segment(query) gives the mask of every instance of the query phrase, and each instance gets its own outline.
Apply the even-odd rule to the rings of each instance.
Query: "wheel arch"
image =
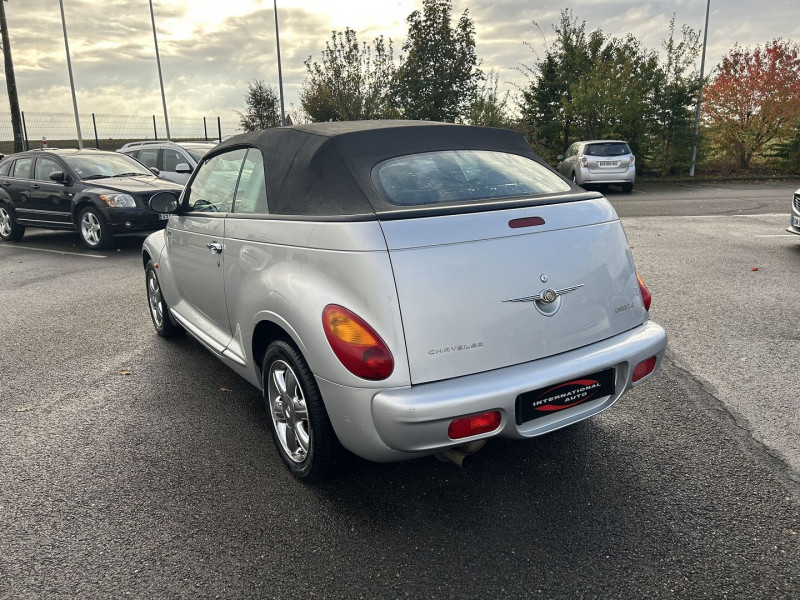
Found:
[[[78,224],[78,218],[82,210],[87,207],[96,207],[96,205],[89,197],[83,196],[74,201],[71,213],[73,223],[77,228]]]
[[[263,368],[261,361],[267,349],[271,343],[277,340],[283,340],[290,344],[307,360],[302,351],[301,347],[285,327],[275,321],[264,318],[258,322],[254,329],[251,342],[251,347],[253,359],[260,375]]]

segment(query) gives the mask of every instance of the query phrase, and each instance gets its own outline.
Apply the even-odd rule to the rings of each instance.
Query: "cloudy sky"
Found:
[[[169,112],[171,116],[221,116],[224,121],[237,121],[233,110],[242,108],[248,81],[258,78],[277,85],[273,0],[153,0]],[[516,68],[535,59],[534,51],[542,51],[562,8],[570,8],[589,28],[620,36],[631,33],[652,49],[658,49],[667,32],[670,18],[674,12],[678,23],[702,30],[706,0],[585,0],[571,5],[531,0],[453,0],[455,17],[468,8],[477,30],[477,51],[484,71],[496,70],[502,88],[512,90],[525,79]],[[80,113],[139,115],[162,114],[148,0],[64,0],[71,55]],[[406,36],[408,14],[421,7],[421,0],[278,0],[282,63],[287,110],[299,105],[298,96],[305,77],[304,59],[318,56],[332,30],[354,28],[363,42],[382,34],[394,41],[396,57]],[[26,112],[72,112],[72,107],[58,0],[8,0],[5,6],[21,107]],[[771,0],[762,4],[746,0],[712,0],[708,44],[707,71],[736,43],[752,46],[779,37],[800,41],[800,3],[796,0]]]

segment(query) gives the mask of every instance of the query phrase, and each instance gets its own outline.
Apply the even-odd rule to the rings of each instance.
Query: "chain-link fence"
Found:
[[[163,116],[112,115],[91,113],[80,115],[81,138],[85,147],[95,147],[105,150],[116,150],[127,142],[152,139],[167,139],[167,132]],[[78,148],[78,138],[75,117],[71,113],[22,112],[23,137],[26,148],[54,147],[59,148]],[[219,116],[209,117],[169,117],[170,137],[174,140],[203,140],[216,141],[241,131],[238,121],[230,118],[223,120]],[[6,113],[5,118],[0,117],[0,155],[14,152],[13,131],[10,113]]]

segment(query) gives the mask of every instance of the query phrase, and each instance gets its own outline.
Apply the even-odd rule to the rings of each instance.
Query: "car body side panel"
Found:
[[[199,329],[199,337],[214,349],[220,351],[227,346],[231,338],[231,329],[226,307],[223,265],[227,253],[224,247],[225,223],[224,215],[216,216],[195,215],[189,216],[172,216],[167,227],[166,239],[172,268],[171,274],[176,296],[166,301],[178,316]],[[207,244],[220,244],[223,248],[220,254],[214,254]]]
[[[230,347],[245,358],[251,372],[256,373],[262,356],[252,356],[252,333],[261,320],[273,321],[288,332],[303,354],[316,376],[351,387],[376,387],[374,383],[358,378],[345,369],[333,353],[325,336],[322,324],[322,310],[331,303],[346,307],[369,323],[389,347],[395,362],[393,373],[377,387],[408,385],[409,376],[400,311],[388,254],[377,222],[344,223],[306,223],[293,221],[228,218],[227,222],[225,283],[227,303],[233,335]]]

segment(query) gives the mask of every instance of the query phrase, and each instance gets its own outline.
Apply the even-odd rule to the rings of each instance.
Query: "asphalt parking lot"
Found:
[[[595,419],[526,443],[496,440],[476,455],[476,466],[468,473],[433,458],[382,466],[354,459],[338,481],[315,487],[292,481],[274,451],[259,393],[188,337],[171,342],[155,337],[148,315],[138,239],[123,240],[110,252],[85,252],[74,234],[31,231],[18,245],[0,244],[0,279],[3,283],[0,351],[0,597],[449,598],[683,597],[794,598],[800,596],[800,406],[794,384],[800,357],[796,320],[800,310],[800,237],[785,234],[792,184],[641,185],[630,196],[610,190],[608,196],[622,217],[639,271],[655,295],[651,317],[666,327],[671,341],[662,373]]]

